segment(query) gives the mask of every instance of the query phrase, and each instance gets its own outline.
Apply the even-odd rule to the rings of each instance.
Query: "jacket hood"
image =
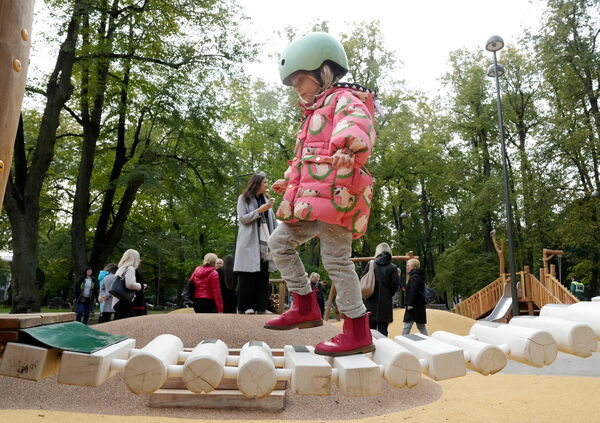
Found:
[[[209,266],[201,266],[197,268],[195,272],[198,276],[203,277],[208,275],[214,271],[216,271],[217,270],[213,267]]]
[[[391,261],[391,256],[388,252],[384,252],[380,254],[375,258],[375,263],[381,266],[390,264],[392,260]]]

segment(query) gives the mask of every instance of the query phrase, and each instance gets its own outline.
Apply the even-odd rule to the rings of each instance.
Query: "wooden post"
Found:
[[[207,393],[211,392],[217,388],[222,380],[228,353],[228,347],[223,341],[215,339],[211,339],[203,341],[194,348],[183,364],[182,375],[182,379],[188,389],[193,392],[198,393]]]
[[[18,127],[28,68],[29,68],[30,39],[33,17],[34,0],[12,0],[8,1],[0,1],[0,91],[2,98],[0,104],[0,206],[2,204],[11,164],[15,138]]]
[[[270,394],[274,389],[276,385],[278,375],[272,357],[270,347],[265,343],[261,341],[250,341],[242,347],[238,364],[237,379],[238,387],[242,394],[248,398],[261,398]]]
[[[500,275],[502,275],[506,273],[505,265],[504,252],[504,240],[501,241],[501,245],[499,248],[498,243],[496,237],[496,231],[494,230],[490,232],[490,235],[495,249],[499,258],[499,271]]]
[[[168,375],[168,365],[177,365],[179,353],[183,350],[183,343],[178,337],[168,334],[163,334],[158,336],[147,345],[139,352],[128,360],[123,373],[123,380],[131,392],[138,394],[149,394],[159,389],[167,379]]]

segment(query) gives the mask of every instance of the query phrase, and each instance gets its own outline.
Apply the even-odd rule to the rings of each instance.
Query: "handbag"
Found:
[[[120,300],[120,301],[124,301],[128,303],[131,303],[135,297],[136,291],[130,289],[126,287],[125,279],[120,275],[115,275],[109,293]]]
[[[429,285],[424,284],[424,288],[422,292],[421,293],[426,303],[426,304],[430,304],[434,302],[436,298],[436,294],[435,290],[428,286]]]
[[[369,263],[369,268],[366,274],[362,276],[360,280],[361,293],[363,299],[368,299],[373,294],[375,287],[374,261],[372,259]]]

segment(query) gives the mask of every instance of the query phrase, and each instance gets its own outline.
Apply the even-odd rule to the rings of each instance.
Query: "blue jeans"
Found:
[[[76,308],[76,320],[83,323],[87,325],[91,309],[91,304],[89,303],[85,302],[83,303],[77,303]]]

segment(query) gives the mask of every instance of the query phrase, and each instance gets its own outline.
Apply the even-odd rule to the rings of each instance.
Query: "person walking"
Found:
[[[104,305],[101,310],[100,317],[97,323],[102,323],[110,321],[114,313],[114,309],[112,305],[113,300],[112,294],[109,292],[111,288],[113,280],[114,280],[116,271],[118,270],[118,266],[114,263],[110,263],[105,266],[104,270],[106,273],[103,278],[103,280],[100,289],[99,298],[99,302]]]
[[[215,267],[219,276],[222,300],[224,313],[236,313],[237,309],[237,297],[236,293],[237,279],[233,271],[234,261],[233,256],[227,255],[222,259],[218,259]]]
[[[118,268],[115,274],[116,276],[120,276],[124,279],[126,288],[139,292],[147,286],[136,281],[136,270],[139,266],[141,262],[139,251],[132,249],[127,249],[124,253],[118,265]],[[134,316],[133,306],[132,302],[123,301],[113,296],[113,301],[112,305],[115,312],[115,320],[132,317]]]
[[[269,278],[269,273],[276,270],[267,242],[270,235],[278,225],[272,211],[273,201],[267,196],[268,182],[265,173],[256,173],[250,177],[246,187],[238,199],[237,206],[237,215],[239,222],[234,264],[234,270],[238,276],[238,303],[237,308],[239,313],[254,314],[255,312],[261,314],[266,312],[268,295],[270,291]]]
[[[342,332],[329,340],[317,344],[314,353],[331,356],[340,356],[374,351],[366,308],[362,301],[359,279],[351,260],[352,240],[359,238],[366,232],[372,198],[372,178],[365,166],[376,137],[373,118],[374,96],[361,86],[335,83],[348,72],[349,66],[344,48],[338,40],[326,33],[314,32],[293,41],[281,55],[279,70],[283,85],[292,86],[300,98],[304,119],[296,136],[295,154],[282,178],[273,183],[272,190],[284,196],[276,214],[281,223],[272,234],[268,242],[275,262],[293,298],[292,306],[287,312],[265,323],[265,328],[279,330],[320,326],[323,322],[316,294],[311,288],[305,269],[295,248],[319,235],[322,264],[337,290],[337,305],[345,317]]]
[[[321,312],[321,316],[325,315],[324,314],[325,303],[324,292],[324,288],[322,283],[320,280],[320,275],[316,272],[312,272],[309,278],[312,290],[316,292],[316,297],[319,308]]]
[[[381,243],[376,246],[374,264],[375,287],[372,295],[368,298],[364,300],[365,306],[370,313],[369,322],[370,328],[378,331],[388,337],[388,327],[389,323],[393,322],[393,311],[392,300],[400,286],[400,280],[398,268],[392,262],[392,254],[391,249],[387,243]],[[363,271],[363,277],[369,270],[370,262]]]
[[[194,309],[196,313],[223,313],[223,303],[221,295],[219,276],[215,268],[217,257],[214,253],[209,253],[204,256],[203,265],[196,268],[190,277],[190,281],[193,285],[194,292],[192,296],[194,303]]]
[[[422,335],[428,335],[426,328],[426,303],[423,294],[425,287],[424,277],[418,260],[413,258],[407,261],[406,267],[409,278],[406,287],[404,323],[402,335],[409,334],[414,322],[418,329]]]
[[[79,277],[75,285],[76,318],[77,321],[87,325],[88,323],[90,312],[95,303],[99,293],[99,283],[97,278],[93,276],[93,271],[92,267],[87,267],[80,278]]]

